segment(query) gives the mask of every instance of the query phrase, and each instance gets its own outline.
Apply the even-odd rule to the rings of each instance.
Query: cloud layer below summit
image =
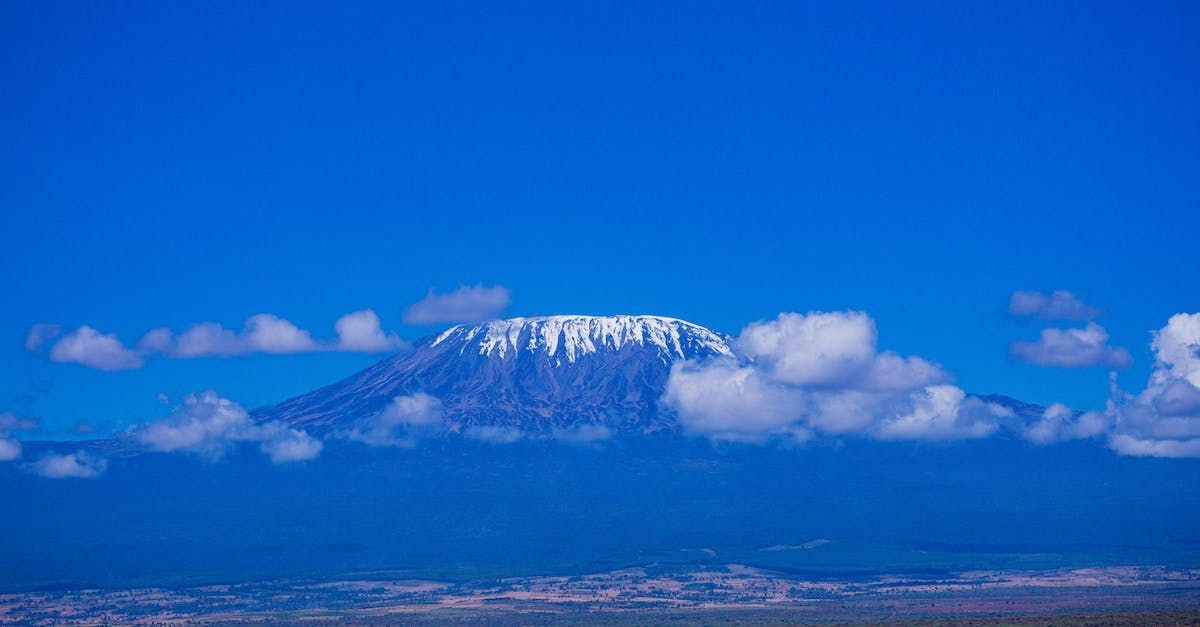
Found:
[[[875,322],[862,312],[842,312],[782,313],[776,319],[749,324],[735,340],[745,358],[679,362],[674,365],[662,400],[677,413],[682,426],[692,433],[720,439],[758,441],[781,438],[803,440],[822,435],[851,435],[883,440],[945,440],[983,438],[1004,430],[1016,432],[1034,444],[1043,445],[1067,440],[1098,438],[1119,454],[1160,457],[1200,457],[1200,313],[1174,315],[1155,335],[1151,345],[1155,358],[1149,382],[1140,393],[1122,391],[1113,373],[1110,398],[1103,410],[1079,412],[1058,403],[1050,404],[1036,420],[1027,424],[1010,409],[966,395],[940,366],[915,356],[905,357],[878,349]],[[1018,349],[1040,365],[1063,367],[1095,366],[1126,367],[1132,360],[1127,350],[1107,346],[1107,333],[1091,322],[1081,330],[1044,330],[1041,344],[1030,343]]]
[[[986,438],[1007,430],[1038,446],[1079,439],[1096,439],[1123,456],[1200,457],[1200,313],[1174,315],[1153,334],[1151,376],[1142,391],[1124,391],[1112,373],[1109,398],[1103,409],[1078,411],[1054,402],[1037,417],[1017,416],[1010,408],[966,394],[942,366],[924,358],[880,349],[876,322],[863,311],[803,312],[788,312],[745,326],[733,341],[737,354],[674,362],[662,396],[663,405],[676,415],[684,432],[701,437],[748,442],[804,441],[819,437],[941,441]],[[134,346],[86,325],[64,333],[58,325],[38,323],[28,331],[24,347],[55,361],[110,371],[141,368],[150,358],[228,357],[255,353],[288,354],[323,351],[384,352],[407,346],[396,334],[385,331],[377,313],[367,308],[344,315],[335,322],[333,339],[320,339],[286,319],[267,313],[252,316],[237,331],[212,322],[197,323],[178,333],[166,328],[151,329]],[[282,423],[256,423],[239,404],[210,392],[189,396],[169,417],[132,429],[125,434],[148,450],[191,453],[213,460],[240,443],[253,443],[276,464],[311,459],[321,454],[322,442]],[[1110,344],[1107,330],[1091,320],[1102,312],[1063,290],[1048,293],[1017,291],[1010,300],[1009,313],[1022,318],[1083,322],[1083,326],[1041,328],[1036,340],[1020,340],[1009,346],[1013,359],[1047,368],[1127,368],[1133,361],[1130,351]],[[440,400],[426,393],[398,397],[379,415],[362,418],[344,438],[373,446],[407,446],[442,427],[444,409]],[[508,288],[477,285],[427,297],[405,310],[405,320],[412,323],[467,322],[498,316],[511,302]],[[105,460],[81,453],[47,455],[26,465],[31,472],[51,478],[94,477],[105,472]],[[20,459],[24,451],[12,432],[33,429],[35,424],[6,413],[0,416],[0,462]],[[526,438],[518,429],[476,427],[464,436],[502,445]],[[613,433],[599,428],[556,434],[563,442],[588,443],[609,439]]]
[[[874,321],[863,312],[782,313],[773,320],[754,323],[742,330],[735,343],[748,359],[722,359],[699,362],[679,362],[673,367],[664,396],[665,403],[676,411],[685,430],[721,439],[758,441],[776,436],[805,440],[817,434],[856,434],[879,439],[954,439],[986,437],[996,430],[1004,409],[966,396],[964,391],[949,383],[950,376],[938,365],[917,357],[905,357],[877,348],[878,335]]]

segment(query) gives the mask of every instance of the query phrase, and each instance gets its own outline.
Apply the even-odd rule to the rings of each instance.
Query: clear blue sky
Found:
[[[1105,369],[1053,369],[1013,363],[1007,347],[1046,326],[1006,315],[1014,289],[1069,289],[1108,314],[1098,320],[1135,359],[1121,380],[1140,390],[1151,358],[1147,342],[1172,313],[1200,310],[1200,45],[1197,3],[738,3],[561,3],[508,5],[440,3],[105,3],[6,2],[0,8],[0,285],[0,406],[41,419],[47,433],[84,421],[138,422],[162,412],[154,397],[211,388],[250,407],[273,402],[351,373],[375,358],[330,354],[154,361],[141,370],[100,372],[28,354],[21,345],[31,323],[88,324],[131,342],[150,328],[211,320],[235,327],[252,314],[269,311],[325,336],[339,315],[369,306],[408,339],[437,329],[402,325],[399,314],[432,287],[501,283],[514,293],[510,313],[655,313],[678,316],[733,334],[747,322],[785,311],[863,309],[876,318],[883,347],[941,362],[969,392],[1003,392],[1029,401],[1099,408],[1107,395]]]

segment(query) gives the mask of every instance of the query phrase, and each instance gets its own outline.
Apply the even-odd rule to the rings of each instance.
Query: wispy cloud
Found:
[[[918,440],[946,440],[983,438],[991,435],[1000,429],[996,418],[1002,414],[978,399],[968,398],[962,390],[952,385],[933,385],[909,392],[908,399],[911,403],[911,408],[896,416],[882,418],[874,436],[881,439]]]
[[[440,400],[426,393],[416,393],[411,395],[401,395],[394,398],[383,411],[360,422],[345,437],[373,446],[412,446],[420,436],[436,432],[443,424],[444,409]]]
[[[478,322],[498,317],[511,304],[511,294],[509,289],[503,286],[486,287],[480,284],[473,286],[461,286],[455,291],[445,294],[436,294],[431,288],[425,298],[406,309],[403,318],[404,322],[411,324],[467,323]]]
[[[38,429],[38,424],[36,420],[25,418],[20,418],[8,411],[0,412],[0,435],[9,433],[13,431],[32,431]]]
[[[1009,313],[1019,316],[1029,316],[1047,320],[1061,320],[1084,321],[1100,316],[1103,312],[1099,309],[1086,304],[1070,291],[1062,290],[1051,292],[1043,292],[1018,290],[1011,295]]]
[[[1151,437],[1139,437],[1125,433],[1119,433],[1113,435],[1109,440],[1109,447],[1121,455],[1144,457],[1179,458],[1195,458],[1200,457],[1200,438],[1178,439],[1158,439]]]
[[[24,345],[27,351],[38,353],[42,351],[46,344],[61,333],[61,328],[58,324],[42,323],[36,323],[31,327],[27,333]]]
[[[472,426],[463,433],[468,438],[492,444],[511,444],[523,439],[524,435],[520,430],[514,427],[502,426]]]
[[[1069,440],[1093,438],[1107,433],[1113,424],[1111,418],[1102,412],[1078,412],[1060,403],[1054,403],[1045,409],[1038,420],[1024,428],[1023,435],[1026,439],[1036,444],[1049,444]]]
[[[134,428],[130,434],[138,442],[155,451],[166,452],[181,451],[196,454],[211,460],[218,460],[239,442],[259,442],[260,449],[275,463],[301,461],[317,457],[322,449],[322,443],[301,430],[291,428],[279,422],[254,422],[242,406],[211,391],[189,395],[170,417]]]
[[[100,476],[107,468],[107,460],[86,451],[81,450],[71,454],[48,453],[29,465],[28,470],[42,477],[53,479],[84,478],[94,478]]]
[[[1038,341],[1016,341],[1011,347],[1011,354],[1017,360],[1042,366],[1051,366],[1072,368],[1100,366],[1114,368],[1128,368],[1132,363],[1132,357],[1126,349],[1108,346],[1109,335],[1103,327],[1094,323],[1089,323],[1083,328],[1069,328],[1063,329],[1053,328],[1041,330]]]
[[[0,437],[0,462],[7,461],[11,461],[19,458],[22,453],[22,448],[20,442],[15,439],[4,437]]]
[[[554,439],[563,442],[574,444],[591,444],[611,439],[614,435],[611,429],[603,425],[595,424],[586,424],[568,429],[558,429],[554,430],[553,435]]]

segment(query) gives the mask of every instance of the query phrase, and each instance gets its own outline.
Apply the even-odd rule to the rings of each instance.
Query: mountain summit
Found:
[[[261,418],[279,420],[314,433],[335,433],[384,412],[395,398],[419,393],[434,396],[443,406],[445,431],[458,432],[474,427],[512,428],[533,436],[590,426],[603,427],[615,433],[647,433],[673,428],[673,421],[660,415],[657,405],[674,361],[735,355],[730,337],[686,321],[667,317],[644,315],[591,316],[561,315],[490,321],[476,325],[459,325],[417,343],[411,352],[394,355],[342,381],[255,413]]]

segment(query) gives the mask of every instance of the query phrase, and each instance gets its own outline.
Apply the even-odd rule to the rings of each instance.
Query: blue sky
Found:
[[[1098,409],[1108,396],[1108,367],[1056,368],[1015,362],[1009,346],[1049,327],[1083,327],[1083,321],[1049,323],[1006,313],[1013,291],[1067,289],[1106,313],[1096,320],[1133,359],[1120,381],[1140,390],[1151,365],[1150,334],[1174,314],[1199,309],[1200,220],[1200,42],[1193,34],[1200,12],[1193,4],[844,4],[806,8],[795,3],[610,5],[361,4],[347,8],[288,2],[190,6],[9,3],[0,8],[0,173],[0,280],[5,298],[0,317],[0,408],[40,419],[44,433],[63,432],[79,421],[128,424],[166,413],[155,397],[212,389],[253,408],[349,375],[378,356],[337,353],[153,360],[143,368],[109,373],[48,360],[22,346],[31,324],[89,325],[132,344],[149,329],[213,321],[237,329],[251,315],[270,312],[325,338],[343,313],[372,307],[388,329],[409,340],[436,331],[437,325],[405,325],[401,313],[428,292],[476,284],[508,286],[513,316],[552,313],[656,313],[681,317],[730,333],[783,311],[862,309],[878,323],[881,347],[937,361],[967,390]]]

